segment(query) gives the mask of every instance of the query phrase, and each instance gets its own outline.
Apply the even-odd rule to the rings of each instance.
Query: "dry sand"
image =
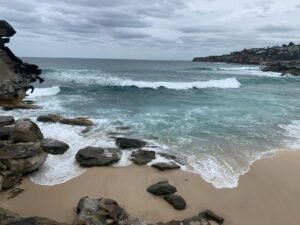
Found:
[[[7,200],[7,194],[1,193],[0,198],[0,206],[16,212],[24,216],[41,216],[51,218],[61,222],[71,223],[75,216],[74,209],[82,196],[113,198],[132,215],[149,222],[166,221],[173,219],[181,219],[192,216],[206,209],[210,209],[225,218],[225,225],[300,225],[300,151],[295,152],[280,152],[274,157],[255,162],[250,171],[240,178],[239,187],[232,189],[216,189],[211,185],[202,180],[199,175],[189,173],[181,171],[160,172],[147,166],[132,166],[124,168],[96,168],[90,169],[84,174],[63,184],[50,187],[31,184],[30,179],[25,179],[21,187],[26,190],[14,199]],[[147,186],[165,179],[177,187],[179,193],[186,199],[188,206],[185,211],[176,211],[163,200],[146,192]]]

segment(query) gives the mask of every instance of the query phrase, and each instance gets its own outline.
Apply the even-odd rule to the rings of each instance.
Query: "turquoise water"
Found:
[[[212,183],[217,188],[237,186],[239,176],[247,172],[251,163],[262,157],[270,156],[274,152],[281,149],[296,149],[300,147],[300,78],[287,76],[283,77],[275,73],[262,73],[257,66],[189,62],[181,61],[148,61],[126,60],[68,59],[25,59],[37,64],[44,70],[43,76],[47,82],[39,86],[30,98],[36,101],[45,108],[35,111],[15,112],[15,116],[20,117],[25,115],[34,119],[39,115],[45,113],[57,113],[67,116],[87,116],[95,120],[96,126],[89,134],[82,135],[79,128],[56,125],[39,124],[46,136],[52,137],[72,143],[71,150],[63,159],[53,156],[49,157],[44,169],[31,178],[37,183],[51,185],[63,182],[83,172],[75,163],[73,156],[79,148],[87,145],[102,146],[114,146],[112,135],[139,138],[147,140],[150,144],[148,148],[157,151],[169,152],[181,157],[185,164],[182,169],[197,173],[208,182]],[[49,169],[54,162],[67,171],[60,177]],[[128,152],[124,152],[122,160],[117,166],[129,165]],[[117,129],[122,125],[131,128],[123,132]]]

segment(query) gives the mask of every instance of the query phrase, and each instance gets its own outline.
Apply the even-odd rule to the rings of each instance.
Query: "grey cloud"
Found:
[[[270,33],[279,33],[288,32],[292,32],[296,30],[294,27],[285,26],[275,25],[264,25],[266,26],[262,26],[255,29],[255,30],[259,32]]]

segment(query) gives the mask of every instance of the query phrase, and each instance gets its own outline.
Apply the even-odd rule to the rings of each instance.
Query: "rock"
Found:
[[[2,171],[6,171],[7,170],[7,166],[4,164],[0,162],[0,173]]]
[[[42,107],[35,105],[22,103],[21,101],[21,103],[10,105],[4,105],[2,106],[3,110],[10,111],[8,110],[22,109],[26,110],[31,109],[39,109]]]
[[[135,152],[132,152],[131,157],[133,158],[131,159],[135,164],[140,165],[144,165],[150,162],[155,159],[155,152],[153,151],[141,150],[141,149]]]
[[[14,213],[2,208],[0,208],[0,225],[7,225],[11,223],[9,222],[13,222],[16,218],[19,218],[19,215],[15,213]]]
[[[16,32],[12,26],[7,22],[4,20],[0,20],[0,37],[9,37],[13,36]]]
[[[178,195],[172,194],[170,195],[164,196],[164,200],[165,200],[177,210],[184,210],[186,207],[186,203],[184,199],[180,196]]]
[[[206,210],[206,211],[199,214],[199,215],[203,215],[206,219],[214,221],[218,223],[219,224],[223,224],[224,222],[224,218],[221,217],[216,214],[212,211],[210,210]]]
[[[155,195],[161,196],[162,195],[166,195],[173,194],[178,191],[177,190],[176,187],[173,186],[168,183],[168,181],[162,181],[148,187],[147,190],[149,192]]]
[[[69,145],[63,142],[53,139],[43,139],[41,142],[41,146],[44,152],[55,155],[62,154],[66,152],[69,148]]]
[[[0,126],[6,126],[11,125],[15,123],[15,120],[13,116],[0,116]]]
[[[43,135],[41,131],[37,125],[29,119],[20,119],[18,120],[17,120],[15,125],[12,131],[12,140],[15,142],[34,142],[39,141],[43,139]]]
[[[61,122],[59,121],[63,118],[61,116],[53,114],[50,114],[46,115],[42,115],[37,118],[37,121],[42,122],[50,122],[54,123]]]
[[[144,141],[136,139],[124,138],[116,138],[116,145],[122,149],[135,148],[140,148],[144,147],[147,143]]]
[[[61,116],[53,114],[49,114],[47,115],[43,115],[38,117],[37,120],[41,122],[49,122],[58,123],[56,122],[63,124],[71,125],[86,126],[91,126],[95,124],[90,120],[89,119],[84,117],[70,118],[65,118]]]
[[[8,200],[9,199],[14,198],[21,194],[24,190],[24,189],[19,188],[15,188],[9,192]]]
[[[79,164],[83,167],[104,166],[110,165],[119,161],[120,159],[120,153],[118,150],[114,149],[107,149],[92,147],[86,147],[86,148],[79,150],[76,155],[76,159]]]
[[[7,145],[0,146],[0,162],[4,164],[8,169],[9,170],[16,173],[20,173],[25,174],[36,170],[41,166],[42,166],[47,157],[47,153],[46,153],[42,150],[40,142],[36,143],[30,142],[28,143],[6,144]]]
[[[10,139],[13,128],[14,127],[0,127],[0,140],[8,140]]]
[[[151,166],[161,171],[169,170],[178,169],[181,167],[177,164],[173,162],[169,162],[171,163],[160,163],[152,164]]]
[[[80,132],[83,134],[85,134],[91,131],[92,130],[91,127],[87,127]]]
[[[21,182],[22,176],[23,175],[19,173],[15,173],[10,171],[1,171],[0,174],[4,179],[3,178],[2,188],[3,190],[8,189],[12,187]]]
[[[109,199],[99,198],[101,199],[92,199],[88,197],[83,197],[79,202],[76,210],[78,215],[73,224],[74,225],[84,225],[82,224],[91,225],[106,225],[110,224],[131,225],[143,225],[143,223],[136,218],[133,217],[128,214],[125,209],[121,208],[115,200]]]

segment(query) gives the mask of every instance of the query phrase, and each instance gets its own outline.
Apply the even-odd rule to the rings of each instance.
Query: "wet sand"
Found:
[[[88,196],[98,198],[102,197],[114,199],[131,214],[145,221],[150,222],[166,221],[190,217],[206,209],[210,209],[226,219],[224,225],[280,225],[284,224],[295,225],[300,225],[300,151],[294,152],[280,152],[274,157],[257,161],[252,166],[251,170],[245,175],[241,177],[237,188],[231,189],[215,189],[212,185],[207,183],[198,175],[177,170],[175,171],[161,172],[147,166],[131,166],[124,168],[116,168],[110,167],[89,169],[86,173],[63,184],[50,187],[35,185],[28,179],[24,179],[21,187],[26,190],[14,199],[7,200],[7,193],[0,193],[0,206],[18,213],[22,216],[38,216],[47,217],[62,222],[72,223],[75,217],[74,209],[81,197]],[[176,211],[162,199],[145,192],[148,186],[158,181],[166,179],[177,187],[178,193],[184,197],[188,205],[185,211]]]

